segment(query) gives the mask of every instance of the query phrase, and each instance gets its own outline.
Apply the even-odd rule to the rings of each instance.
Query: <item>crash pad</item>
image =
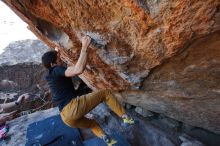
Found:
[[[60,115],[56,115],[56,116],[51,117],[38,122],[36,122],[28,126],[26,138],[26,145],[24,146],[83,146],[82,142],[81,141],[81,137],[78,129],[76,128],[71,128],[65,125],[61,119]]]

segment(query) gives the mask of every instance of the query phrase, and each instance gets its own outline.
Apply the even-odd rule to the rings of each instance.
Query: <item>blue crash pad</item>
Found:
[[[29,126],[27,130],[26,141],[26,145],[24,146],[83,146],[80,135],[79,131],[75,128],[71,128],[65,125],[62,121],[60,115],[57,115],[38,122],[36,122],[30,125]]]
[[[96,137],[96,138],[89,139],[83,142],[84,146],[107,146],[107,144],[101,139]],[[130,146],[130,145],[124,137],[119,133],[115,133],[117,132],[114,133],[111,135],[110,136],[117,140],[117,144],[113,145],[116,146]]]

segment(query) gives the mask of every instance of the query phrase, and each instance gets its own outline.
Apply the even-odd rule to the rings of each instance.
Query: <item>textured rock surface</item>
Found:
[[[10,92],[18,92],[16,93],[23,92],[28,92],[32,93],[46,91],[47,88],[48,90],[48,87],[45,80],[44,79],[44,74],[45,68],[44,70],[43,66],[30,63],[22,63],[24,64],[19,64],[11,66],[0,66],[0,73],[1,71],[0,78],[0,93],[3,92],[5,93]]]
[[[171,117],[190,124],[196,126],[205,128],[220,134],[220,91],[220,47],[220,34],[216,33],[206,38],[199,39],[184,52],[178,55],[167,61],[164,65],[154,69],[149,77],[144,82],[142,88],[145,90],[139,91],[133,91],[121,93],[127,98],[125,100],[131,104],[138,105],[159,113],[163,113]]]
[[[148,1],[140,0],[103,1],[89,0],[53,0],[49,1],[41,0],[35,1],[25,0],[21,1],[7,0],[2,0],[12,9],[29,25],[29,29],[33,31],[37,36],[51,47],[58,46],[61,50],[62,59],[69,64],[75,63],[78,57],[80,49],[80,40],[82,36],[86,34],[92,37],[101,46],[105,46],[104,49],[90,50],[89,61],[86,70],[81,77],[87,84],[94,89],[104,88],[111,88],[115,90],[123,90],[122,95],[127,95],[122,99],[127,102],[156,112],[163,113],[171,117],[185,122],[192,125],[202,127],[220,134],[220,98],[219,72],[220,55],[219,46],[220,12],[219,0],[194,1],[188,0],[152,0]],[[136,92],[127,90],[137,89]]]

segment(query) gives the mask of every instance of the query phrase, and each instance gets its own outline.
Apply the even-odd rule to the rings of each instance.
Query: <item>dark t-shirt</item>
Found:
[[[72,81],[71,77],[65,77],[65,70],[68,68],[61,66],[57,66],[53,67],[48,70],[48,74],[46,75],[46,79],[50,88],[52,96],[52,98],[53,102],[58,103],[59,110],[61,111],[65,105],[69,103],[72,99],[77,97],[78,96],[76,92],[72,83]]]

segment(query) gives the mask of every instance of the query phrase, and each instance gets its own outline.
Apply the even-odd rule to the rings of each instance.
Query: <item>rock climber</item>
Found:
[[[91,128],[92,132],[97,136],[102,139],[106,142],[108,146],[112,146],[118,142],[105,133],[97,122],[93,119],[89,119],[85,117],[86,114],[96,107],[99,103],[105,102],[118,116],[122,118],[124,124],[132,125],[135,123],[134,119],[129,116],[126,113],[124,109],[115,98],[112,93],[110,89],[104,89],[100,90],[84,95],[78,95],[73,86],[72,82],[71,77],[76,76],[82,74],[86,66],[88,53],[89,51],[89,46],[91,42],[91,38],[88,36],[83,36],[82,39],[82,46],[79,58],[75,64],[68,67],[64,67],[61,60],[59,56],[59,50],[55,49],[57,51],[49,51],[43,54],[42,59],[42,63],[47,69],[47,74],[45,78],[50,88],[53,102],[57,103],[60,113],[62,119],[65,124],[71,127],[78,128]]]

